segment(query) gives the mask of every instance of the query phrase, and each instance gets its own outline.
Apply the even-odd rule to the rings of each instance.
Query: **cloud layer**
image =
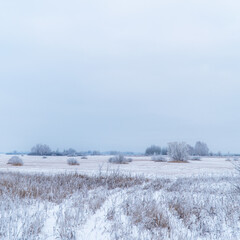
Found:
[[[40,142],[49,144],[54,148],[73,147],[80,150],[94,149],[105,150],[109,149],[143,151],[151,143],[163,145],[170,141],[177,140],[192,143],[198,140],[207,141],[212,150],[239,152],[240,131],[238,125],[240,119],[239,106],[239,96],[240,82],[239,77],[240,3],[236,1],[145,1],[141,0],[135,1],[61,1],[1,1],[0,6],[0,72],[1,86],[0,90],[1,130],[0,151],[27,150],[34,144]]]

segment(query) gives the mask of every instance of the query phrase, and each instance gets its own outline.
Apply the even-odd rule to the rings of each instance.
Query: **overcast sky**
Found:
[[[240,152],[240,2],[236,0],[198,0],[194,1],[152,0],[67,0],[11,0],[7,1],[1,0],[0,6],[0,151],[22,150],[27,152],[35,143],[47,143],[54,149],[62,149],[72,147],[78,150],[127,150],[143,152],[148,145],[155,144],[163,146],[172,141],[185,141],[193,145],[197,140],[205,141],[213,151],[232,152]]]

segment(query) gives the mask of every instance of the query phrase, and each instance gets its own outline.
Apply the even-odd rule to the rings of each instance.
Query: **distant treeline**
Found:
[[[208,148],[207,144],[203,142],[197,141],[195,145],[196,146],[192,146],[188,144],[184,143],[186,150],[190,156],[191,155],[194,156],[194,155],[201,156],[209,156],[210,154],[209,148]],[[162,147],[154,145],[153,145],[149,147],[148,147],[145,152],[146,155],[167,155],[169,150],[169,147],[171,146],[166,147]]]
[[[232,154],[228,153],[226,154],[222,154],[220,151],[216,153],[210,151],[207,144],[203,142],[199,141],[197,141],[194,146],[192,146],[189,144],[184,143],[187,153],[192,156],[239,156],[240,154]],[[167,147],[161,147],[156,145],[152,145],[145,150],[145,155],[149,156],[154,155],[168,155],[169,150],[169,146]],[[169,144],[171,144],[170,142]]]
[[[161,147],[156,145],[152,145],[145,150],[145,153],[127,152],[115,151],[107,151],[101,152],[97,150],[79,151],[76,150],[72,148],[66,149],[62,151],[57,150],[53,150],[46,144],[37,144],[33,147],[32,147],[30,152],[21,152],[15,151],[6,153],[9,155],[26,155],[24,154],[35,156],[83,156],[90,155],[94,156],[103,155],[123,155],[130,156],[137,155],[135,156],[144,155],[148,156],[155,155],[168,155],[169,147]],[[240,156],[240,154],[232,154],[228,153],[223,155],[220,151],[216,153],[211,152],[208,147],[206,143],[199,141],[198,140],[194,146],[187,144],[186,145],[188,154],[194,156]]]
[[[33,147],[32,147],[30,152],[28,153],[22,153],[15,151],[6,154],[12,155],[25,154],[26,154],[34,156],[83,156],[90,155],[94,156],[103,155],[120,155],[118,154],[127,155],[136,155],[136,153],[132,152],[125,152],[113,151],[109,151],[101,152],[97,150],[79,151],[76,150],[72,148],[66,149],[62,151],[57,150],[53,150],[46,144],[37,144]]]

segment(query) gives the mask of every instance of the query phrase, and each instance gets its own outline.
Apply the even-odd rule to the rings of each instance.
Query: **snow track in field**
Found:
[[[119,202],[121,196],[125,191],[118,189],[120,190],[114,191],[116,192],[111,195],[110,195],[100,209],[97,210],[95,214],[91,216],[83,226],[81,230],[79,230],[77,235],[78,237],[77,239],[98,240],[103,240],[101,239],[107,240],[111,240],[111,237],[109,233],[110,228],[110,224],[106,221],[106,217],[109,207],[110,206],[112,202]]]

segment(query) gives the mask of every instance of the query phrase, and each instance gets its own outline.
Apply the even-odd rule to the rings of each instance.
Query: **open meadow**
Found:
[[[0,161],[0,240],[240,240],[240,114],[239,110],[240,70],[239,66],[240,52],[240,0],[171,1],[167,0],[98,1],[76,0],[38,0],[4,1],[0,3]]]
[[[90,156],[86,159],[78,158],[80,165],[74,166],[67,165],[67,157],[44,157],[22,156],[24,166],[10,166],[7,162],[10,156],[0,155],[0,238],[4,240],[51,240],[58,239],[69,240],[73,239],[104,240],[145,240],[174,239],[178,240],[195,239],[203,240],[216,239],[240,239],[240,193],[237,187],[240,179],[234,168],[232,163],[224,158],[203,158],[199,161],[190,161],[186,163],[152,162],[150,157],[132,157],[133,161],[127,164],[114,164],[108,163],[109,156]]]
[[[52,173],[66,172],[93,173],[94,174],[100,170],[105,171],[117,169],[123,172],[135,174],[144,174],[144,175],[161,177],[165,176],[170,177],[205,174],[222,174],[231,173],[234,168],[231,162],[225,157],[205,157],[201,158],[201,161],[191,160],[187,163],[153,162],[150,156],[141,156],[131,157],[133,161],[128,164],[112,164],[108,162],[109,156],[87,156],[87,160],[80,157],[75,157],[81,165],[74,165],[72,166],[67,164],[67,159],[70,157],[64,156],[50,156],[46,157],[38,156],[27,156],[29,155],[20,156],[24,163],[25,164],[21,167],[12,166],[7,163],[11,156],[2,154],[0,156],[0,167],[1,171],[39,172]]]

